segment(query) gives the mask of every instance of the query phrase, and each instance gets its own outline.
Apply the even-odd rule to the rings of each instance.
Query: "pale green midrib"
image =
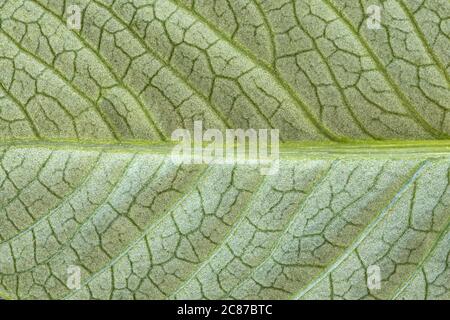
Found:
[[[291,159],[302,158],[310,156],[318,156],[335,157],[358,156],[370,158],[380,156],[392,157],[403,156],[416,156],[421,157],[432,156],[450,156],[450,140],[421,140],[387,141],[380,142],[374,141],[356,141],[345,143],[303,141],[293,141],[280,144],[280,157],[284,159]],[[177,142],[156,142],[141,140],[133,140],[121,142],[109,140],[89,140],[61,139],[57,140],[47,139],[2,139],[0,136],[0,148],[32,149],[32,148],[57,150],[80,151],[99,151],[113,153],[142,153],[166,155],[170,155]],[[271,147],[269,143],[268,151]]]

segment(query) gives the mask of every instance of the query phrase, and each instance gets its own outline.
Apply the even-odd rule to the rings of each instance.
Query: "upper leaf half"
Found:
[[[408,1],[354,1],[350,0],[266,1],[245,0],[233,1],[181,1],[77,0],[71,2],[81,8],[82,16],[81,31],[69,30],[66,25],[68,13],[63,1],[0,1],[0,106],[0,134],[2,138],[20,137],[118,140],[167,140],[176,128],[191,128],[193,120],[201,120],[210,128],[279,128],[282,140],[444,139],[450,135],[450,93],[449,84],[450,56],[450,3],[446,0]],[[381,10],[382,23],[379,29],[368,29],[368,6],[378,4]]]

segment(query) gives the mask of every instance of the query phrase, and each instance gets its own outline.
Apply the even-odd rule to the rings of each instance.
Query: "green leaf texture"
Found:
[[[450,299],[450,1],[441,0],[0,0],[0,298],[14,299]],[[279,129],[281,142],[281,168],[275,176],[262,176],[257,165],[175,165],[170,158],[172,131],[181,128],[192,129],[194,121],[203,121],[205,128]],[[367,28],[368,9],[372,4],[381,7],[381,28]],[[81,30],[71,30],[67,24],[71,4],[81,9]],[[74,265],[81,269],[80,288],[68,288],[68,270]],[[379,266],[381,281],[379,288],[369,288],[370,266]]]

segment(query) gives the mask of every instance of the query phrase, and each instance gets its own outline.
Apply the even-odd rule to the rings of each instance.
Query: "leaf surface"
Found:
[[[450,3],[446,0],[401,1],[300,0],[77,0],[72,3],[47,0],[0,0],[0,297],[16,299],[450,299]],[[194,121],[202,121],[205,128],[278,129],[282,140],[280,171],[274,176],[261,176],[258,166],[249,164],[197,165],[175,164],[170,159],[172,131],[181,128],[192,129]],[[382,18],[380,29],[367,28],[368,7],[375,4],[381,8]],[[81,12],[81,30],[68,28],[68,5],[77,5]],[[70,288],[68,270],[75,266],[81,271],[80,287]],[[379,267],[381,283],[376,289],[369,286],[373,266]]]

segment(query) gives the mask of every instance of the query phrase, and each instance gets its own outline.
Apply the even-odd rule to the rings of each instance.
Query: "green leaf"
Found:
[[[446,0],[296,0],[70,0],[0,0],[0,297],[8,299],[350,299],[450,299],[450,3]],[[278,174],[264,177],[256,164],[175,164],[171,159],[171,133],[180,128],[193,129],[194,121],[202,121],[206,129],[278,129],[282,140]],[[381,10],[380,28],[369,27],[372,4]],[[73,28],[74,11],[72,5],[80,12],[80,29]]]

